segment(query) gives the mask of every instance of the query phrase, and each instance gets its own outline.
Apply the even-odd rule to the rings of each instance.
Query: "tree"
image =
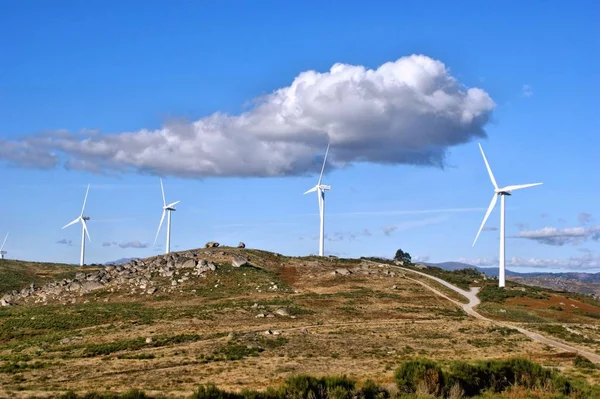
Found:
[[[400,249],[399,248],[396,252],[394,259],[394,260],[399,261],[406,263],[411,263],[411,257],[409,253],[404,251]]]

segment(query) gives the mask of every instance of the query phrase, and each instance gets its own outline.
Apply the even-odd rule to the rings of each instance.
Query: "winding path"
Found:
[[[442,285],[467,298],[469,302],[466,304],[461,303],[449,297],[433,287],[420,280],[410,279],[422,285],[428,289],[452,302],[463,309],[466,313],[476,318],[490,322],[503,327],[515,329],[526,336],[535,341],[583,356],[595,363],[600,363],[600,355],[584,349],[579,348],[551,338],[546,337],[536,332],[531,331],[507,322],[503,322],[487,318],[476,311],[474,307],[480,304],[481,302],[477,295],[479,291],[479,287],[473,288],[469,291],[461,289],[440,278],[424,273],[399,266],[392,266],[410,273],[414,273],[435,281]]]

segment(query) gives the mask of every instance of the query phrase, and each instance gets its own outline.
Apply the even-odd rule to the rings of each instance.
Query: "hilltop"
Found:
[[[131,387],[175,396],[190,394],[201,383],[213,382],[226,390],[259,389],[280,384],[287,377],[298,374],[325,375],[344,374],[359,380],[371,379],[380,384],[391,384],[395,367],[407,359],[426,357],[439,361],[493,359],[523,356],[559,370],[572,377],[600,382],[600,370],[578,367],[576,350],[565,350],[531,340],[510,325],[530,328],[585,351],[600,353],[599,304],[583,295],[562,293],[510,283],[505,292],[493,287],[495,282],[476,272],[451,272],[435,268],[419,270],[436,275],[466,290],[477,286],[482,303],[476,308],[491,320],[472,318],[460,307],[465,298],[434,281],[413,272],[412,265],[402,268],[387,260],[293,257],[252,249],[210,247],[133,260],[125,264],[91,268],[11,262],[7,272],[0,262],[1,273],[18,272],[20,291],[13,292],[17,279],[4,292],[7,306],[0,308],[0,394],[23,395],[76,391],[124,391]]]

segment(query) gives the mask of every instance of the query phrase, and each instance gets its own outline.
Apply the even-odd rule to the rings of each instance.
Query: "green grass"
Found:
[[[89,272],[99,269],[96,267],[81,267],[70,265],[52,263],[30,262],[5,259],[0,261],[0,296],[13,290],[18,291],[32,283],[39,286],[49,281],[54,281],[74,277],[77,272]]]

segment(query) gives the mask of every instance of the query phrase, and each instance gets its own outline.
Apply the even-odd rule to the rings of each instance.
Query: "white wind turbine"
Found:
[[[80,266],[84,266],[85,246],[85,236],[86,234],[91,243],[91,239],[87,227],[86,221],[90,220],[90,217],[84,216],[84,212],[88,194],[90,186],[90,184],[88,184],[80,216],[74,220],[63,227],[63,229],[72,225],[78,222],[82,222],[82,236],[81,247],[80,262]]]
[[[491,201],[472,246],[474,246],[488,218],[496,204],[499,195],[501,198],[500,226],[500,241],[499,264],[499,287],[505,287],[505,196],[512,195],[512,191],[540,185],[544,183],[537,183],[518,185],[510,185],[499,189],[484,152],[480,143],[478,143],[482,155],[492,183],[494,187],[494,193]]]
[[[1,247],[0,248],[0,259],[4,259],[4,255],[8,252],[3,249],[4,247],[9,234],[8,231],[7,233]]]
[[[161,218],[157,232],[155,238],[154,245],[155,245],[162,226],[163,220],[164,222],[165,213],[167,213],[167,227],[166,248],[165,252],[167,255],[170,251],[170,243],[171,221],[171,211],[176,211],[175,206],[181,201],[176,201],[167,205],[166,202],[162,178],[160,180],[163,202],[163,210]]]
[[[324,256],[324,209],[325,191],[331,189],[331,186],[321,184],[329,148],[329,144],[328,144],[324,159],[320,176],[317,184],[312,188],[308,190],[303,194],[305,194],[316,191],[318,196],[319,209],[320,213],[320,227],[319,250],[319,256]]]

